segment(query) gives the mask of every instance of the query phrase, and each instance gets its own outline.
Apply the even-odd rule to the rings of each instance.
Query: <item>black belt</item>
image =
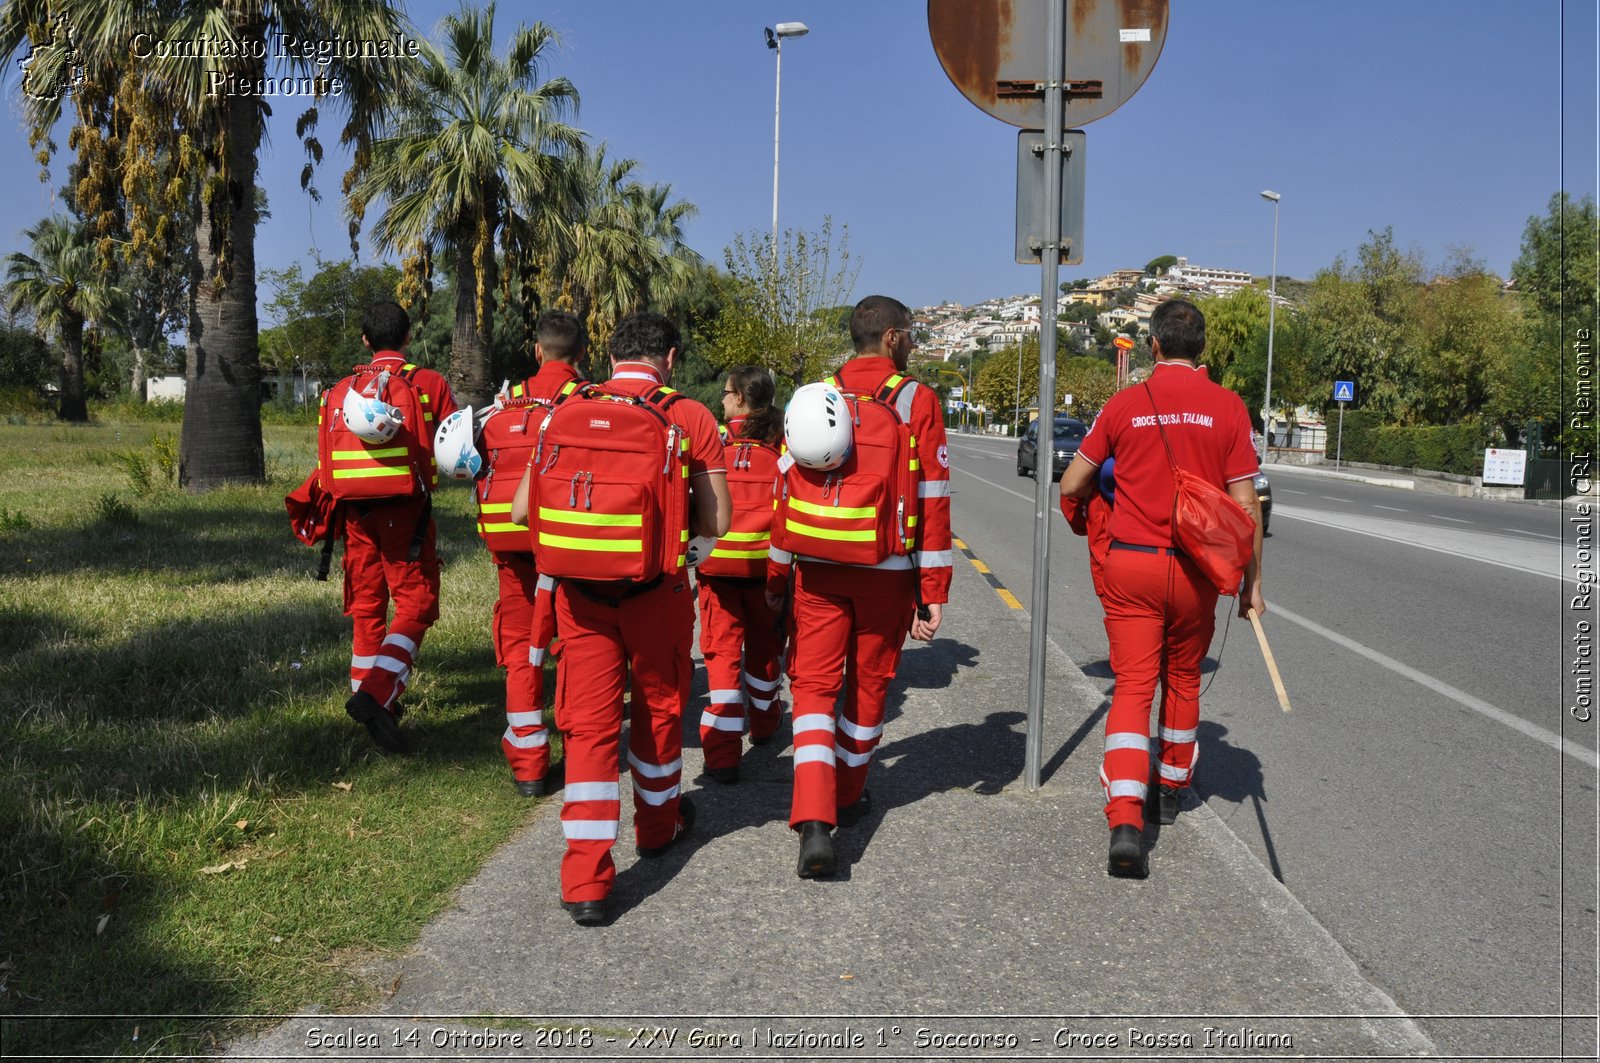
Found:
[[[1110,549],[1179,557],[1184,556],[1182,551],[1175,547],[1163,547],[1135,544],[1114,540],[1110,544]]]
[[[658,574],[654,579],[639,583],[598,583],[568,579],[561,581],[591,601],[612,608],[619,608],[622,602],[655,589],[663,583],[664,575]],[[613,590],[617,593],[608,593]]]

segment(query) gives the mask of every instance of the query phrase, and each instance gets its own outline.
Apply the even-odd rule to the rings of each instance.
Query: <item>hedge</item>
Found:
[[[1343,460],[1402,468],[1436,471],[1468,476],[1480,474],[1488,437],[1485,426],[1474,421],[1453,425],[1402,427],[1385,424],[1381,414],[1371,411],[1349,411],[1344,414],[1342,452]],[[1334,409],[1325,412],[1325,422],[1331,427],[1337,424],[1339,413]]]

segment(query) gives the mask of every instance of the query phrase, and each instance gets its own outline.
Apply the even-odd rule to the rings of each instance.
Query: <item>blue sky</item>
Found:
[[[1349,0],[1339,3],[1174,0],[1164,52],[1144,87],[1116,112],[1088,126],[1085,261],[1062,267],[1063,279],[1141,265],[1159,254],[1184,255],[1194,264],[1269,272],[1273,209],[1257,194],[1267,187],[1282,193],[1278,272],[1303,279],[1355,250],[1370,230],[1393,225],[1397,242],[1437,266],[1454,246],[1468,248],[1498,274],[1507,275],[1526,222],[1562,186],[1579,195],[1596,191],[1596,10],[1579,0]],[[779,21],[804,20],[812,32],[784,48],[781,226],[813,229],[830,214],[862,265],[854,296],[882,291],[916,305],[1039,290],[1040,269],[1013,263],[1016,130],[976,109],[946,79],[928,36],[925,0],[697,0],[670,4],[637,0],[501,1],[502,33],[519,20],[543,19],[565,38],[546,70],[572,79],[583,98],[576,124],[700,208],[687,230],[691,246],[716,263],[733,235],[770,227],[774,66],[761,29]],[[348,252],[338,203],[312,207],[297,187],[302,155],[291,129],[298,101],[280,100],[261,167],[273,215],[260,232],[257,261],[264,268]],[[0,178],[15,196],[0,253],[19,246],[21,230],[53,207],[27,155],[14,68],[3,81],[10,106],[0,134]],[[456,4],[439,0],[413,0],[406,8],[425,33]],[[319,184],[335,192],[344,161],[331,151]]]

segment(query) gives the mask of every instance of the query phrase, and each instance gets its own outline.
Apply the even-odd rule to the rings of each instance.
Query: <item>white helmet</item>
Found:
[[[784,419],[785,439],[788,453],[799,465],[818,471],[828,471],[840,467],[849,457],[853,442],[852,422],[845,398],[835,387],[824,382],[806,384],[796,391],[786,410]]]
[[[482,467],[482,457],[476,446],[473,411],[470,406],[464,406],[453,412],[440,423],[434,437],[434,454],[437,467],[441,476],[452,479],[474,479]]]
[[[395,436],[403,420],[402,412],[378,398],[387,382],[388,372],[384,370],[372,395],[363,394],[352,387],[346,391],[343,404],[343,415],[346,425],[363,441],[375,444],[387,443]]]

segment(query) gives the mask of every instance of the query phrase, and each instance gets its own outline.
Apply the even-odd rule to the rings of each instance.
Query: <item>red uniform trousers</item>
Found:
[[[430,516],[423,532],[420,553],[415,561],[407,561],[427,499],[418,498],[389,502],[345,502],[344,613],[353,619],[353,642],[350,674],[352,690],[365,692],[389,709],[407,686],[414,658],[427,631],[439,616],[440,569],[435,549],[435,528]],[[394,606],[394,618],[386,624],[391,599]]]
[[[1115,685],[1106,723],[1105,753],[1100,776],[1108,798],[1105,809],[1109,827],[1132,825],[1142,829],[1150,768],[1149,750],[1150,710],[1157,682],[1163,683],[1159,714],[1159,772],[1162,782],[1174,788],[1188,785],[1198,753],[1195,741],[1199,717],[1200,666],[1212,638],[1217,592],[1187,558],[1110,548],[1105,558],[1102,600]]]
[[[756,739],[772,736],[781,721],[782,705],[777,699],[783,644],[780,615],[766,606],[764,579],[745,580],[701,576],[698,583],[701,649],[708,679],[709,703],[700,720],[700,737],[707,769],[737,766],[742,750],[741,736],[747,729]]]
[[[681,716],[691,688],[694,605],[686,574],[679,573],[643,594],[610,602],[597,601],[566,580],[556,582],[556,614],[563,645],[556,723],[563,733],[566,766],[562,824],[567,847],[561,866],[562,899],[571,902],[602,900],[610,893],[616,875],[611,849],[619,831],[619,753],[625,687],[631,671],[628,760],[632,775],[636,843],[650,849],[671,842],[677,831],[682,758]]]
[[[788,666],[793,707],[794,783],[790,827],[811,821],[837,825],[837,810],[855,803],[863,792],[871,757],[882,735],[888,686],[894,677],[914,613],[916,570],[877,570],[798,559],[790,620],[791,645]],[[843,707],[836,707],[842,689]]]
[[[543,780],[549,768],[548,733],[543,723],[544,661],[553,633],[553,580],[539,580],[533,553],[492,552],[499,578],[499,597],[494,607],[493,631],[497,663],[506,669],[506,705],[507,728],[500,742],[516,781]]]

